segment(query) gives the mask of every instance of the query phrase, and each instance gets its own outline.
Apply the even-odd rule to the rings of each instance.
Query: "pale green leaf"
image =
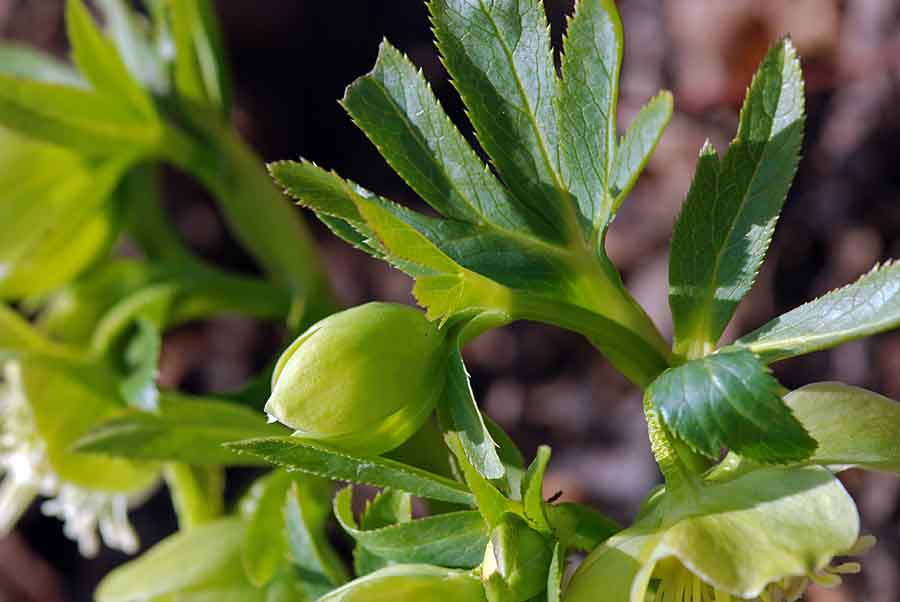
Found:
[[[727,350],[716,354],[691,361],[663,373],[647,390],[646,395],[671,431],[695,450],[713,459],[718,458],[722,448],[726,447],[747,458],[763,463],[783,463],[805,460],[816,450],[816,442],[780,398],[780,385],[769,373],[764,364],[747,350]]]
[[[175,81],[178,92],[183,96],[195,102],[210,105],[216,108],[224,115],[229,114],[232,94],[223,40],[213,4],[210,0],[180,0],[170,3],[172,31],[175,43]]]
[[[256,437],[271,436],[286,433],[285,429],[278,425],[267,424],[263,414],[235,404],[167,393],[163,393],[158,414],[134,410],[123,413],[93,428],[77,440],[78,451],[140,459],[177,461],[195,465],[255,465],[264,463],[259,459],[235,453],[223,444]]]
[[[552,529],[545,513],[545,503],[543,497],[543,482],[545,473],[552,452],[548,446],[542,445],[538,449],[535,459],[529,467],[524,479],[522,497],[525,516],[535,529],[544,533],[550,533]]]
[[[356,542],[374,555],[396,562],[433,564],[455,568],[473,568],[481,562],[488,539],[487,527],[481,515],[475,511],[450,512],[374,529],[362,529],[356,525],[352,511],[352,487],[347,487],[338,494],[334,501],[334,513],[343,528]]]
[[[298,470],[331,479],[398,489],[426,498],[467,505],[473,504],[473,496],[461,483],[394,461],[381,457],[358,458],[321,447],[316,447],[289,437],[278,437],[251,440],[228,444],[229,448],[239,452],[256,456],[276,465],[292,470]]]
[[[147,411],[157,410],[159,406],[159,391],[156,384],[156,378],[158,374],[159,360],[162,344],[162,335],[158,328],[152,321],[145,319],[137,319],[136,324],[136,331],[127,343],[123,354],[123,358],[128,374],[119,386],[122,396],[128,404],[136,408]]]
[[[785,396],[785,401],[800,422],[820,444],[808,462],[825,465],[834,468],[857,467],[900,474],[900,404],[886,397],[860,388],[833,382],[811,384],[794,391]]]
[[[696,356],[706,351],[717,342],[740,301],[751,287],[768,249],[775,225],[797,166],[804,125],[804,93],[800,66],[793,46],[786,38],[772,48],[759,68],[744,102],[737,136],[720,162],[711,146],[705,146],[701,154],[694,180],[674,230],[670,257],[669,297],[674,319],[677,351]]]
[[[151,99],[129,72],[113,44],[102,33],[81,0],[67,0],[66,21],[68,35],[71,46],[72,58],[74,63],[96,91],[133,111],[136,119],[155,120],[156,113]]]
[[[506,497],[470,463],[458,435],[452,431],[445,434],[445,441],[455,457],[457,465],[474,497],[478,510],[491,530],[501,521],[504,514],[512,510],[515,504]]]
[[[94,596],[97,602],[134,602],[138,600],[169,600],[168,596],[179,596],[183,592],[195,592],[207,589],[221,592],[231,589],[250,589],[240,563],[240,549],[244,528],[240,520],[232,518],[209,523],[168,537],[136,559],[121,566],[109,573],[98,586]],[[244,597],[239,600],[258,600],[262,599]],[[177,597],[178,601],[192,599]]]
[[[61,61],[54,56],[30,47],[11,43],[1,43],[0,48],[0,73],[48,83],[62,84],[75,87],[85,87],[85,82],[71,66]]]
[[[778,317],[762,327],[738,340],[736,345],[748,348],[768,363],[832,347],[842,343],[893,329],[900,325],[900,262],[892,262],[874,269],[852,284],[836,290]]]
[[[287,557],[287,543],[285,518],[283,510],[287,501],[287,492],[297,477],[282,470],[275,470],[256,481],[241,503],[243,513],[248,517],[247,524],[241,548],[241,556],[244,569],[250,581],[258,587],[262,587],[272,580]]]
[[[486,602],[484,591],[481,581],[472,571],[454,570],[430,565],[413,564],[391,566],[355,580],[321,598],[319,602]]]
[[[97,0],[97,4],[104,13],[106,25],[106,32],[114,43],[123,62],[132,76],[148,89],[158,94],[166,94],[169,90],[169,83],[162,55],[153,45],[150,35],[150,25],[145,18],[129,6],[127,0]]]

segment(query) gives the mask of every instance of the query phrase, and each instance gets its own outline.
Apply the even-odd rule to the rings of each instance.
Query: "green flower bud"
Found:
[[[407,306],[385,303],[369,303],[333,315],[312,326],[285,351],[277,363],[273,376],[272,394],[264,408],[270,417],[296,430],[295,435],[359,455],[378,455],[396,448],[412,436],[426,421],[444,387],[445,338],[443,333],[420,312]]]
[[[485,602],[484,591],[480,582],[470,571],[460,571],[428,565],[401,565],[390,566],[355,580],[319,599],[319,602]]]
[[[546,589],[549,568],[552,558],[552,552],[545,537],[529,527],[518,515],[506,514],[494,530],[486,549],[482,569],[482,576],[489,602],[526,602]]]

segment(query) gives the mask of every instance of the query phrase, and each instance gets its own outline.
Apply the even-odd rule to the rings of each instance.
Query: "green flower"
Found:
[[[713,478],[680,488],[674,492],[660,491],[651,497],[637,523],[616,535],[591,553],[574,575],[564,595],[564,602],[729,602],[739,600],[782,602],[797,600],[811,580],[832,584],[839,573],[859,569],[856,564],[829,566],[835,557],[859,552],[859,519],[855,505],[839,481],[826,469],[817,467],[751,469],[737,463],[721,468]]]
[[[43,514],[61,519],[65,536],[77,541],[81,554],[91,557],[98,553],[101,539],[108,547],[135,554],[139,547],[138,538],[127,517],[128,508],[143,502],[155,489],[159,481],[159,469],[152,464],[72,453],[69,447],[101,418],[121,409],[114,390],[104,392],[100,378],[91,382],[85,369],[45,360],[8,361],[3,367],[3,380],[0,384],[0,419],[3,425],[0,440],[0,470],[4,475],[0,490],[0,536],[9,532],[37,496],[48,498],[40,505]]]
[[[270,417],[296,430],[295,436],[327,444],[347,452],[365,455],[377,455],[396,448],[410,438],[426,421],[444,387],[444,366],[447,356],[444,334],[420,312],[407,306],[384,303],[370,303],[332,315],[312,326],[287,349],[277,363],[273,376],[272,394],[264,408]]]

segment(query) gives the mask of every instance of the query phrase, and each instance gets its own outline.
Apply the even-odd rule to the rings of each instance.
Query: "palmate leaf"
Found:
[[[356,542],[371,553],[388,560],[403,563],[415,563],[432,564],[455,568],[473,568],[481,562],[488,539],[487,526],[478,511],[451,512],[372,529],[363,529],[357,525],[352,512],[352,487],[346,487],[334,499],[334,513],[342,527]]]
[[[548,25],[542,4],[539,0],[488,2],[481,0],[430,0],[429,7],[439,50],[456,87],[467,107],[479,140],[505,182],[517,199],[543,217],[560,242],[581,238],[575,202],[565,187],[559,168],[560,137],[555,98],[557,79],[551,51]]]
[[[752,285],[769,246],[773,230],[797,165],[804,124],[803,84],[798,60],[790,41],[785,39],[772,48],[761,65],[748,91],[743,107],[737,136],[721,161],[708,143],[702,150],[694,180],[674,230],[669,269],[669,298],[675,325],[676,350],[694,357],[706,352],[715,345],[740,301]]]
[[[875,268],[854,283],[831,292],[818,299],[809,302],[773,320],[759,329],[739,339],[734,345],[750,349],[768,363],[836,346],[845,342],[894,329],[900,324],[900,263],[893,262]]]
[[[364,530],[372,530],[412,521],[412,500],[410,494],[390,489],[384,489],[375,496],[366,506],[360,516],[359,527]],[[353,552],[355,574],[360,577],[371,573],[396,563],[374,554],[357,542]]]
[[[330,542],[327,529],[328,510],[327,495],[323,495],[329,489],[320,487],[301,487],[299,483],[295,482],[290,485],[284,510],[288,547],[292,562],[299,570],[308,599],[315,600],[329,591],[349,581],[350,576],[340,557]]]
[[[710,458],[718,458],[722,448],[726,447],[743,456],[761,463],[785,463],[805,460],[815,451],[817,443],[780,398],[780,386],[760,360],[747,350],[725,350],[719,353],[691,361],[663,373],[645,393],[672,432],[695,450]]]

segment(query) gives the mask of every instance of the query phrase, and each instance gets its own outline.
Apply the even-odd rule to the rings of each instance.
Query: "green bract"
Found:
[[[370,303],[331,316],[312,326],[285,351],[277,363],[272,379],[272,394],[264,408],[270,416],[296,430],[295,436],[327,444],[352,453],[377,455],[398,447],[419,429],[432,411],[444,387],[444,367],[447,357],[444,334],[420,312],[402,305],[383,303]]]
[[[348,584],[319,599],[320,602],[485,602],[484,592],[480,580],[470,572],[459,571],[427,565],[395,565],[377,571]]]
[[[489,602],[525,602],[546,589],[548,568],[553,554],[548,539],[528,526],[523,519],[513,514],[506,514],[494,529],[485,551],[482,574]]]
[[[737,598],[743,600],[795,600],[795,597],[768,597],[791,590],[802,594],[808,577],[817,577],[835,556],[851,552],[858,538],[859,520],[854,503],[836,478],[823,468],[765,468],[724,482],[704,483],[689,493],[659,493],[636,524],[616,535],[595,550],[577,570],[563,596],[564,602],[646,602],[648,594],[656,594],[655,600],[690,600],[694,602],[723,602]]]

